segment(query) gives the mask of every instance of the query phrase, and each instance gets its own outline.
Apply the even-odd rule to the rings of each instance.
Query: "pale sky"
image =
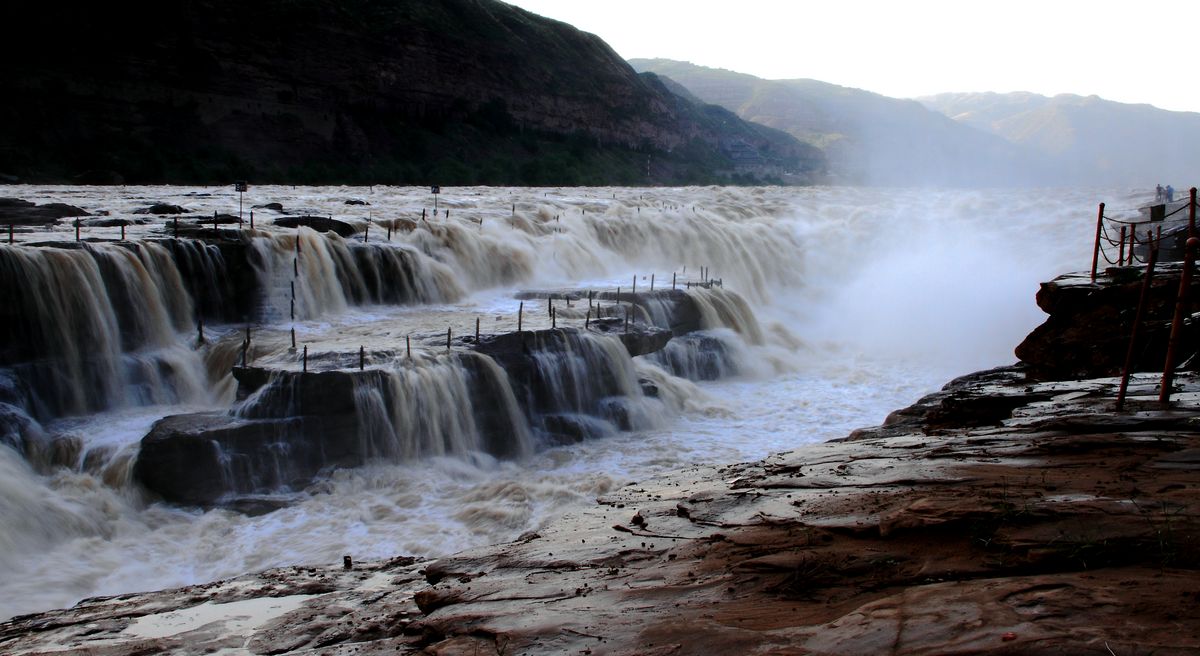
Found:
[[[809,78],[902,98],[951,91],[1027,91],[1048,95],[1067,93],[1098,96],[1119,102],[1147,103],[1169,110],[1200,112],[1200,1],[1026,0],[820,0],[506,0],[512,4],[599,35],[624,58],[662,57],[746,73],[769,79]]]

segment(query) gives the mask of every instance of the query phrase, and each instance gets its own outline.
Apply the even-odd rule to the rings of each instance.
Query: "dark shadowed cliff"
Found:
[[[6,103],[0,109],[0,174],[23,180],[95,182],[208,182],[240,177],[281,182],[564,184],[713,182],[790,174],[793,181],[813,180],[825,166],[820,152],[783,134],[751,126],[674,95],[654,77],[640,77],[598,37],[493,0],[275,1],[189,0],[145,6],[13,2],[0,11],[15,37],[5,41],[0,66]]]

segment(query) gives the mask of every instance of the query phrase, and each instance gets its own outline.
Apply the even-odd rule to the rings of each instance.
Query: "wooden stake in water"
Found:
[[[121,232],[120,240],[125,242],[126,238],[126,229],[125,224],[121,224],[120,228]]]
[[[523,302],[519,303],[518,320],[518,332],[522,332],[523,308]]]
[[[407,357],[411,360],[411,337],[406,335],[406,349]]]
[[[11,246],[14,242],[14,226],[11,222],[8,227],[8,238],[9,236],[8,242]]]
[[[475,323],[475,342],[478,343],[480,338],[480,318],[477,317]]]
[[[551,311],[550,316],[552,324],[552,329],[557,327],[556,326],[556,312],[554,308],[552,308]]]
[[[294,349],[296,348],[296,334],[294,326],[291,329],[291,348]]]
[[[627,307],[625,310],[625,316],[624,331],[627,335],[629,329],[630,313]]]
[[[204,338],[203,323],[203,319],[198,317],[197,322],[198,337],[197,344],[203,344],[205,340]]]
[[[672,277],[672,290],[676,290],[676,274],[677,273],[673,272]]]
[[[447,332],[447,342],[446,340],[447,353],[449,353],[451,349],[451,342],[452,336],[451,329],[452,328],[448,327]]]
[[[387,224],[387,240],[390,241],[392,236],[392,232],[393,228],[391,224]]]
[[[360,371],[364,370],[365,366],[365,346],[360,345],[360,358],[359,365]]]
[[[250,230],[254,230],[255,226],[254,225],[254,213],[252,209],[250,212]]]
[[[363,243],[367,243],[369,238],[369,233],[370,223],[368,223],[365,228],[364,233]]]
[[[636,295],[636,289],[637,277],[636,273],[633,277],[632,289],[631,293],[635,295]]]
[[[75,231],[75,239],[77,242],[80,241],[80,219],[76,218],[74,223]]]
[[[590,327],[590,321],[591,309],[589,306],[589,309],[586,314],[585,317],[585,329],[589,329]]]
[[[652,273],[650,279],[650,292],[654,292],[655,274]]]
[[[306,344],[303,348],[302,361],[302,372],[307,372],[308,354],[308,349]]]

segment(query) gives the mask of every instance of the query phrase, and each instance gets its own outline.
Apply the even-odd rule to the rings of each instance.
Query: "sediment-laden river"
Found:
[[[230,188],[8,186],[0,196],[76,205],[90,216],[13,230],[13,244],[0,244],[5,344],[0,349],[0,618],[71,604],[84,597],[197,583],[273,566],[407,555],[434,556],[517,537],[623,484],[688,464],[753,459],[869,426],[958,374],[1013,362],[1012,349],[1043,316],[1032,301],[1039,281],[1090,266],[1095,203],[1133,210],[1147,194],[1116,190],[941,190],[826,188],[445,188],[435,201],[428,188],[252,186],[242,198]],[[139,458],[142,439],[166,416],[208,426],[194,442],[220,466],[201,505],[165,502]],[[300,389],[321,372],[346,372],[350,408],[335,420],[299,403],[334,406],[339,389]],[[246,445],[246,425],[271,427],[269,466]],[[667,341],[631,358],[628,321],[636,334]],[[519,330],[539,338],[501,354],[502,338]],[[300,476],[300,436],[321,447],[301,459],[318,469]],[[156,204],[176,206],[182,214],[137,213]],[[276,226],[276,219],[298,216],[301,228]],[[354,444],[335,458],[332,444]]]

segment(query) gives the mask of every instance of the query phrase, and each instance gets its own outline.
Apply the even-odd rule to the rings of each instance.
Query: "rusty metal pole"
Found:
[[[1127,353],[1122,372],[1122,376],[1116,401],[1115,410],[1122,411],[1127,391],[1129,379],[1132,372],[1136,344],[1140,327],[1143,321],[1151,287],[1158,255],[1157,245],[1151,244],[1145,275],[1133,324]]]
[[[302,363],[302,372],[307,372],[308,358],[308,349],[306,344],[303,348]]]
[[[1188,304],[1190,287],[1197,247],[1200,243],[1200,238],[1192,237],[1187,240],[1178,296],[1171,327],[1160,392],[1159,402],[1164,405],[1169,405],[1174,373],[1176,355],[1184,318]]]
[[[480,318],[477,317],[475,324],[475,340],[478,344],[480,337]]]
[[[1189,209],[1189,238],[1197,236],[1196,225],[1197,199],[1197,188],[1193,186],[1190,190]]]
[[[1126,226],[1121,226],[1120,235],[1118,257],[1118,266],[1123,266],[1125,259],[1125,244],[1127,233],[1126,235],[1127,230]],[[1131,247],[1131,255],[1132,253],[1132,245]]]
[[[365,346],[360,345],[360,354],[359,368],[362,372],[365,368]]]
[[[518,318],[518,327],[517,325],[518,332],[522,332],[523,314],[523,302],[519,303]]]
[[[1102,232],[1105,203],[1100,203],[1098,212],[1095,236],[1094,249],[1091,273],[1091,279],[1093,282],[1096,280],[1099,255],[1101,246],[1101,234]]]

